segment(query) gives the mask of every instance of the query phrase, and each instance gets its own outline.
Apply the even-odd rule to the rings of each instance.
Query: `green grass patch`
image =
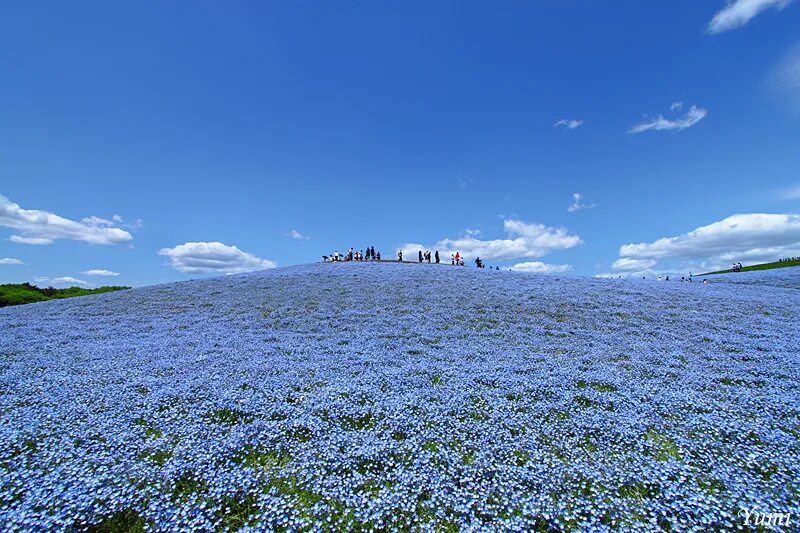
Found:
[[[146,520],[138,513],[131,509],[123,509],[103,518],[96,524],[88,526],[85,530],[91,533],[137,533],[144,532],[147,525]]]
[[[252,422],[254,418],[252,414],[235,409],[221,408],[219,409],[212,410],[206,415],[209,421],[215,424],[233,426],[242,423],[248,423]]]
[[[0,307],[25,304],[56,299],[68,298],[115,291],[131,289],[130,287],[122,286],[105,286],[93,289],[89,289],[78,287],[73,287],[61,289],[57,289],[52,287],[42,288],[26,283],[21,284],[4,284],[0,285]]]
[[[654,457],[659,461],[667,461],[671,459],[678,461],[682,460],[681,452],[674,439],[660,432],[653,428],[648,428],[645,434],[645,438],[653,445]]]

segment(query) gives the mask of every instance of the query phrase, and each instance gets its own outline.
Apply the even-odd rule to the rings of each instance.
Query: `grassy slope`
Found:
[[[778,268],[783,268],[787,267],[800,266],[800,261],[784,261],[780,262],[775,262],[746,266],[741,271],[745,272],[749,271],[766,270]],[[727,269],[725,270],[710,272],[696,275],[695,277],[700,276],[713,275],[717,274],[732,273],[733,269]]]
[[[77,287],[73,287],[61,289],[48,288],[44,289],[25,283],[27,284],[8,284],[0,285],[0,307],[38,302],[54,299],[58,299],[102,293],[127,289],[130,287],[118,286],[106,286],[93,289],[88,289]]]

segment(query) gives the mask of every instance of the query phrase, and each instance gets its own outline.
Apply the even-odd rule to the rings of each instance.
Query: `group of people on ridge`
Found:
[[[338,251],[334,251],[331,255],[322,255],[323,261],[327,262],[350,261],[381,261],[381,256],[380,251],[376,251],[374,246],[368,246],[365,251],[356,251],[351,247],[345,255],[341,255]],[[418,262],[423,264],[423,262],[440,264],[441,261],[438,249],[435,252],[418,250]],[[451,254],[451,265],[458,266],[464,266],[464,256],[458,251]],[[475,264],[477,268],[486,268],[480,257],[476,257]],[[403,262],[403,251],[398,249],[397,256],[397,262]],[[499,266],[494,268],[499,271]]]
[[[369,260],[381,261],[381,256],[380,252],[375,250],[374,246],[368,246],[366,249],[366,254],[363,250],[359,251],[356,251],[351,247],[345,255],[341,256],[338,251],[333,252],[330,256],[323,255],[323,261],[329,261],[333,262],[340,261],[371,261]]]

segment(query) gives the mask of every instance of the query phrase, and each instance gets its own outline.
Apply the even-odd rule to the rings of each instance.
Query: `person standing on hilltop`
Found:
[[[401,262],[402,262],[403,258],[402,250],[399,250],[398,253],[398,261]]]
[[[457,251],[455,254],[455,263],[456,265],[460,265],[460,259],[461,257],[460,252]]]
[[[455,265],[455,254],[452,254],[451,252],[451,265]]]
[[[375,250],[373,245],[372,247],[371,245],[370,250],[371,259],[374,260],[376,259],[376,255]]]
[[[435,263],[438,264],[440,263],[440,258],[438,250],[436,250],[435,253]]]
[[[423,261],[423,253],[420,249],[419,254],[419,263],[422,263]]]

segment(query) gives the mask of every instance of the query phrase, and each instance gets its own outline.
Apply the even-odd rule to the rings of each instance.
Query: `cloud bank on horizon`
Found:
[[[541,274],[550,274],[571,272],[574,268],[568,264],[551,264],[535,261],[531,262],[527,262],[517,263],[511,266],[510,270],[518,272],[523,272]]]
[[[732,262],[770,262],[782,257],[795,256],[800,248],[800,215],[752,213],[748,214],[737,214],[677,236],[666,237],[650,242],[622,245],[619,250],[619,257],[612,265],[613,272],[605,275],[639,275],[692,269],[713,270],[729,267]]]
[[[536,223],[528,223],[514,219],[505,219],[503,225],[507,237],[500,239],[481,239],[476,236],[480,233],[473,230],[465,232],[465,236],[458,238],[444,238],[429,246],[410,242],[399,246],[396,250],[403,250],[406,258],[410,258],[420,250],[437,250],[443,255],[442,261],[448,260],[447,255],[459,252],[468,261],[479,257],[483,260],[509,260],[531,258],[540,258],[558,250],[566,250],[582,244],[581,238],[568,232],[565,228],[555,228]],[[548,269],[564,272],[573,268],[569,265],[546,265],[543,263],[516,263],[517,270],[530,272],[539,269],[540,273]]]

